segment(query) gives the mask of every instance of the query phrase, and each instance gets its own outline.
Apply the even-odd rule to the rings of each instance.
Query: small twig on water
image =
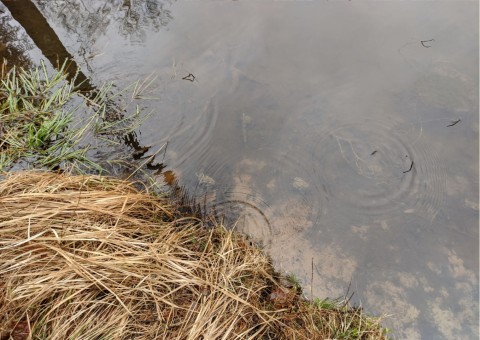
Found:
[[[196,78],[193,74],[189,73],[188,75],[182,78],[182,80],[187,80],[193,82]]]
[[[377,150],[374,150],[370,155],[372,156],[376,154],[377,152]]]
[[[432,42],[435,40],[433,39],[429,39],[431,40],[425,40],[421,41],[422,46],[426,48],[430,48],[431,47],[430,45],[426,45],[425,43]]]
[[[414,163],[415,162],[411,161],[411,164],[409,169],[405,171],[403,171],[403,173],[407,173],[411,171],[413,167]]]
[[[461,119],[459,119],[455,121],[450,122],[452,123],[448,125],[446,126],[449,127],[450,127],[455,125],[460,122],[461,122]]]

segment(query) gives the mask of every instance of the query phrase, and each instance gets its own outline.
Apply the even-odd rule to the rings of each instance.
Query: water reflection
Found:
[[[12,65],[15,64],[23,67],[27,67],[32,64],[31,57],[27,52],[30,51],[34,48],[32,42],[20,26],[16,26],[12,24],[10,15],[4,5],[0,3],[0,62],[6,61],[11,63]]]
[[[39,0],[35,2],[46,17],[56,16],[63,27],[70,34],[77,35],[86,46],[88,40],[95,43],[99,36],[106,34],[112,25],[116,27],[117,32],[131,42],[144,42],[147,30],[157,32],[163,27],[167,25],[173,18],[168,7],[173,1],[167,2],[156,0],[144,0],[140,1],[126,0],[113,0],[101,2],[90,0],[77,1],[73,0],[67,0],[59,2],[52,1]]]
[[[45,4],[45,14],[64,40],[76,45],[71,31],[61,27],[70,25],[85,48],[97,56],[88,60],[96,81],[115,80],[122,86],[156,71],[158,77],[152,90],[158,98],[145,103],[143,109],[154,112],[139,136],[142,145],[170,142],[164,160],[169,166],[160,178],[186,187],[199,207],[233,220],[237,227],[263,243],[279,267],[297,274],[309,289],[313,261],[314,273],[313,294],[334,297],[342,296],[351,282],[355,302],[362,304],[368,312],[394,314],[386,321],[399,338],[474,338],[478,336],[478,22],[478,3],[415,2],[363,3],[359,2],[291,3],[257,3],[250,7],[240,1],[227,3],[183,2],[170,5],[168,31],[144,26],[141,35],[127,40],[118,25],[106,24],[127,16],[128,8],[117,2],[108,3],[96,34],[86,25],[75,25],[74,17],[89,17],[89,11],[80,8],[67,19],[59,15],[58,8]],[[141,27],[134,14],[133,6],[131,27]],[[196,81],[181,79],[193,73]],[[93,51],[108,44],[98,55]]]
[[[322,148],[316,154],[321,167],[325,185],[332,194],[333,205],[344,208],[343,216],[353,220],[373,216],[420,213],[432,221],[443,206],[446,181],[446,174],[443,164],[439,162],[436,154],[421,138],[421,129],[413,125],[391,122],[380,122],[367,120],[361,123],[349,124],[331,129],[320,142]],[[329,169],[338,169],[334,173]]]

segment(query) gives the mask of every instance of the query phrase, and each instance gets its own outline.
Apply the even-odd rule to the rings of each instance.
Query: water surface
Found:
[[[136,136],[141,144],[154,146],[169,141],[164,161],[183,187],[217,217],[234,220],[237,228],[263,243],[279,268],[297,275],[315,296],[336,298],[345,294],[348,287],[356,293],[351,300],[370,313],[391,315],[385,323],[400,338],[465,339],[478,337],[478,177],[478,2],[364,2],[358,1],[332,2],[208,2],[110,1],[102,3],[83,0],[58,3],[35,1],[37,7],[93,84],[114,81],[120,88],[152,74],[157,77],[143,94],[142,109],[152,114]]]

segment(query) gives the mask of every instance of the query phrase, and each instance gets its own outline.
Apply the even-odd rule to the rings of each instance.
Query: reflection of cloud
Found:
[[[439,265],[435,263],[431,262],[427,262],[427,266],[431,271],[437,275],[440,275],[442,271]]]
[[[420,273],[398,272],[388,276],[388,280],[382,281],[378,278],[367,286],[364,303],[368,308],[391,316],[386,319],[388,326],[393,329],[396,336],[402,339],[420,338],[423,336],[436,337],[431,333],[434,328],[438,333],[437,337],[449,339],[468,338],[474,334],[478,334],[478,303],[476,299],[476,292],[474,287],[476,280],[473,272],[465,268],[463,261],[454,252],[445,249],[450,266],[448,271],[441,271],[438,266],[431,263],[426,264],[432,272],[427,271],[426,276]],[[449,282],[445,278],[441,279],[438,275],[448,275],[456,281],[451,285],[439,286],[438,282]]]
[[[471,330],[471,334],[476,334],[478,339],[479,333],[478,323],[479,319],[478,316],[479,308],[478,301],[471,299],[467,298],[459,299],[459,306],[461,307],[457,313],[457,318],[460,322],[465,324],[470,325]]]
[[[399,286],[395,281],[375,282],[368,285],[366,293],[367,303],[369,307],[390,316],[388,319],[399,338],[404,339],[419,339],[420,335],[417,322],[420,312],[415,306],[407,301],[407,288]],[[404,282],[411,284],[411,277],[406,273],[398,273],[397,279],[401,277]]]
[[[437,328],[442,334],[446,339],[452,339],[459,338],[459,333],[461,330],[461,326],[464,321],[462,316],[456,315],[450,310],[448,304],[445,309],[441,307],[444,305],[443,299],[437,298],[435,301],[428,304],[434,321]]]
[[[469,200],[468,198],[465,198],[464,202],[467,207],[476,211],[479,211],[479,205],[477,200],[477,202]]]
[[[464,279],[469,283],[474,285],[477,281],[476,276],[474,272],[465,268],[464,262],[455,252],[451,250],[447,250],[448,260],[450,264],[449,268],[452,274],[455,279]]]
[[[271,217],[271,221],[275,228],[277,234],[285,236],[289,238],[302,236],[300,233],[305,231],[313,226],[313,222],[308,218],[311,214],[311,207],[305,204],[305,202],[298,198],[294,198],[285,203],[280,203],[268,212]]]
[[[458,69],[455,64],[443,61],[435,61],[431,67],[432,71],[428,76],[423,77],[418,80],[415,86],[419,99],[427,105],[445,110],[457,112],[462,112],[475,111],[475,107],[478,100],[478,85],[475,84],[475,80],[469,75],[464,73]]]
[[[434,291],[435,289],[431,286],[430,285],[425,276],[419,276],[418,279],[419,283],[420,281],[420,286],[423,290],[426,293],[430,293]]]
[[[322,248],[320,251],[316,253],[316,257],[319,261],[317,264],[318,272],[326,277],[330,279],[334,279],[339,280],[345,282],[349,282],[357,266],[357,261],[353,257],[349,257],[345,255],[343,250],[339,247],[329,245],[329,246]]]
[[[430,317],[434,323],[436,328],[440,331],[445,338],[465,338],[472,334],[479,335],[478,324],[478,298],[477,294],[478,286],[478,280],[475,272],[465,267],[464,260],[458,256],[454,250],[445,248],[443,251],[446,255],[448,260],[448,270],[442,273],[454,278],[453,289],[448,290],[445,286],[438,290],[439,295],[433,302],[429,302]],[[428,267],[438,274],[443,272],[436,266],[430,265]]]
[[[405,273],[399,273],[399,281],[404,287],[409,288],[413,288],[418,286],[418,282],[417,278],[413,274],[404,272]]]
[[[358,234],[358,235],[361,239],[365,241],[368,239],[367,235],[370,228],[370,226],[363,225],[359,226],[356,226],[355,225],[351,226],[352,233]]]
[[[353,274],[357,268],[357,262],[355,258],[347,255],[339,246],[334,245],[320,246],[311,245],[303,238],[294,238],[284,235],[279,237],[273,242],[270,252],[272,256],[280,265],[283,269],[293,272],[304,281],[305,288],[305,292],[309,291],[312,272],[312,260],[314,269],[313,274],[313,290],[314,296],[336,298],[344,296]]]
[[[455,175],[456,176],[451,176],[447,177],[446,186],[446,191],[449,196],[463,195],[470,190],[468,189],[471,188],[471,184],[467,178],[461,176]]]

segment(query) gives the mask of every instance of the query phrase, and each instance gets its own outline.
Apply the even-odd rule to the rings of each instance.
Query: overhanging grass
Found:
[[[281,284],[282,280],[272,267],[268,257],[244,238],[218,225],[179,214],[165,199],[148,195],[137,190],[131,183],[110,178],[91,176],[70,176],[52,173],[26,172],[8,175],[0,184],[0,338],[65,339],[301,339],[385,339],[378,319],[363,315],[360,308],[353,308],[340,301],[308,301],[302,298],[299,286]]]
[[[142,122],[138,106],[133,114],[125,117],[124,111],[131,101],[121,107],[116,100],[124,91],[112,93],[112,85],[106,85],[86,95],[75,84],[75,78],[68,83],[66,74],[67,60],[58,71],[48,72],[43,62],[40,66],[29,70],[14,67],[7,72],[3,66],[0,75],[0,170],[8,170],[22,162],[27,165],[19,168],[38,168],[51,169],[60,168],[77,172],[93,171],[98,172],[105,171],[102,166],[89,156],[89,151],[103,143],[103,148],[118,144],[121,138],[137,129]],[[133,96],[139,96],[150,85],[137,82],[133,90]]]

